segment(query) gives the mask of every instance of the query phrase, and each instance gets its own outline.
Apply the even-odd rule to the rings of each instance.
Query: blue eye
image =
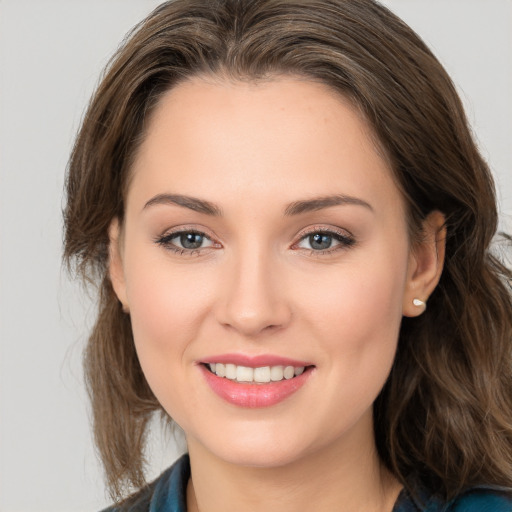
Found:
[[[325,250],[330,248],[333,242],[333,237],[327,234],[321,233],[316,233],[308,236],[308,241],[312,249],[319,250]]]
[[[315,231],[303,236],[297,245],[297,247],[320,253],[325,252],[333,252],[339,249],[347,248],[353,245],[356,241],[350,236],[334,232],[326,231]]]
[[[214,242],[203,233],[195,231],[182,231],[168,234],[156,240],[157,243],[171,250],[184,253],[214,246]]]
[[[205,239],[206,239],[204,235],[197,233],[190,232],[188,233],[182,233],[175,237],[175,239],[179,240],[179,244],[186,249],[197,249],[201,247]]]

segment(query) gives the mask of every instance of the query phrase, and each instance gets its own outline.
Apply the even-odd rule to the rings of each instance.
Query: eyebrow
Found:
[[[304,213],[316,211],[333,206],[344,205],[351,205],[362,206],[373,212],[374,211],[371,205],[362,199],[351,196],[342,195],[325,196],[292,202],[286,207],[284,212],[285,216],[294,216]],[[222,209],[218,206],[208,201],[190,196],[178,194],[158,194],[145,203],[143,210],[155,205],[175,205],[190,209],[197,212],[213,216],[222,216]]]
[[[213,216],[222,216],[222,210],[214,204],[208,201],[193,197],[177,194],[160,194],[155,196],[144,204],[143,210],[154,205],[175,205],[190,209],[197,212]]]
[[[304,213],[316,211],[333,206],[344,205],[353,205],[362,206],[373,212],[374,210],[370,204],[359,198],[343,195],[334,195],[330,196],[325,196],[304,200],[296,201],[288,205],[285,210],[285,216],[292,216]]]

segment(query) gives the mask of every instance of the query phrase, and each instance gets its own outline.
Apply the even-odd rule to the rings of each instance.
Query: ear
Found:
[[[119,220],[116,218],[112,220],[109,229],[109,275],[114,291],[116,294],[123,307],[123,311],[127,313],[129,312],[129,308],[126,293],[126,287],[122,256],[122,235]]]
[[[407,278],[403,302],[403,315],[410,317],[418,316],[425,311],[428,298],[434,290],[440,279],[444,264],[446,235],[445,217],[440,211],[433,211],[424,220],[421,238],[410,250]]]

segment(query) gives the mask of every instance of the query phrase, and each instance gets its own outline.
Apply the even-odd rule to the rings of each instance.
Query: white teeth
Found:
[[[236,375],[237,371],[236,369],[236,365],[232,364],[226,364],[225,369],[225,377],[229,379],[234,380],[236,379]]]
[[[284,378],[288,380],[294,377],[294,367],[292,366],[288,366],[284,368],[283,373]]]
[[[236,369],[236,380],[239,382],[253,382],[254,370],[253,368],[241,366],[237,366]]]
[[[255,368],[254,371],[254,381],[257,382],[262,383],[266,383],[270,382],[270,368],[268,365],[267,367],[263,367]]]
[[[300,375],[305,371],[305,367],[281,366],[269,366],[256,368],[234,365],[235,364],[209,363],[209,369],[219,377],[223,377],[240,382],[251,382],[262,383],[277,382],[286,379],[288,380]]]
[[[273,381],[278,381],[283,380],[284,375],[283,374],[283,366],[274,366],[270,368],[270,379]]]

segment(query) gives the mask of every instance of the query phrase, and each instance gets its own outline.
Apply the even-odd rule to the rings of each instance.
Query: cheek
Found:
[[[187,356],[187,350],[198,335],[207,306],[211,300],[211,293],[206,281],[199,275],[192,276],[189,271],[181,270],[178,265],[172,268],[165,254],[151,257],[139,250],[133,250],[131,259],[126,261],[127,293],[135,344],[140,362],[150,386],[154,389],[155,381],[167,378],[170,372],[176,371]]]
[[[395,356],[402,315],[402,299],[404,283],[403,271],[392,271],[391,267],[369,269],[366,265],[359,268],[351,265],[350,272],[342,272],[325,287],[325,293],[312,293],[303,313],[309,323],[308,328],[315,334],[321,358],[319,362],[324,371],[323,394],[316,404],[320,408],[324,404],[325,410],[335,410],[330,428],[333,436],[340,429],[356,421],[369,410],[382,388],[389,374]]]
[[[191,362],[191,348],[199,337],[206,304],[210,299],[207,290],[203,288],[194,280],[175,270],[171,275],[168,265],[154,264],[140,268],[132,267],[133,271],[129,291],[131,321],[135,346],[139,361],[147,381],[154,394],[164,409],[180,426],[186,426],[193,409],[200,410],[200,405],[195,403],[195,397],[190,394],[187,384],[190,380]],[[185,395],[187,400],[183,402]]]
[[[315,292],[301,295],[309,297],[303,308],[304,316],[313,330],[324,345],[325,353],[328,357],[324,362],[336,376],[333,380],[340,384],[350,382],[353,395],[353,406],[358,407],[373,401],[384,383],[394,359],[402,316],[402,304],[406,273],[406,252],[388,257],[381,250],[379,259],[374,259],[354,261],[335,272],[324,283],[323,287],[309,286]],[[360,396],[359,391],[369,395]]]
[[[335,330],[342,333],[348,330],[363,330],[372,329],[378,325],[382,326],[394,324],[393,319],[400,321],[402,314],[402,305],[405,282],[405,262],[395,261],[393,265],[377,265],[373,264],[369,266],[364,263],[351,265],[337,272],[333,272],[327,281],[321,287],[319,282],[309,284],[309,293],[302,292],[302,297],[308,297],[307,309],[312,313],[310,316],[326,326],[332,325]]]

